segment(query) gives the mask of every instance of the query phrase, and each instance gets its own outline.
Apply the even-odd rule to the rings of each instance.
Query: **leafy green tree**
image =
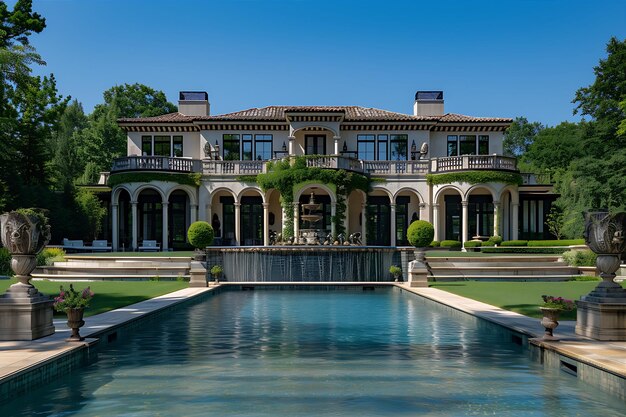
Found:
[[[18,0],[15,5],[13,11],[9,11],[8,7],[4,1],[0,2],[0,48],[5,48],[17,43],[24,45],[29,45],[29,41],[28,37],[34,32],[39,34],[46,27],[45,20],[41,15],[32,11],[32,0]]]
[[[503,143],[505,155],[514,156],[518,157],[525,154],[534,141],[535,137],[545,128],[540,122],[530,122],[524,117],[517,117],[506,131]]]
[[[65,109],[59,120],[56,129],[53,133],[50,150],[52,157],[50,163],[51,181],[57,190],[63,190],[71,187],[82,174],[84,170],[85,163],[80,151],[84,147],[81,142],[83,137],[82,132],[87,126],[88,122],[88,118],[84,113],[82,106],[77,100],[73,100]]]
[[[101,202],[95,194],[88,190],[83,188],[78,190],[76,194],[76,204],[86,222],[87,235],[85,237],[89,239],[96,239],[102,230],[102,222],[107,212],[106,208],[102,207]]]
[[[523,155],[523,161],[540,171],[547,171],[553,173],[559,170],[567,169],[572,160],[585,156],[585,151],[582,138],[583,132],[581,125],[574,123],[564,122],[554,127],[543,128],[536,136],[531,144]]]
[[[151,117],[176,111],[176,106],[167,101],[164,93],[138,83],[111,87],[103,93],[104,103],[96,105],[90,117],[89,127],[85,129],[82,141],[84,145],[84,157],[86,161],[95,163],[100,171],[108,171],[114,158],[126,155],[127,134],[117,126],[117,118],[136,117]]]

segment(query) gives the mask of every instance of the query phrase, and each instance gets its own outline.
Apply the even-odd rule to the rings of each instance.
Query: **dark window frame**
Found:
[[[222,134],[222,160],[228,160],[232,161],[237,160],[241,160],[241,134]],[[236,158],[229,156],[236,153],[226,144],[235,144],[236,142],[237,147]]]
[[[273,134],[254,134],[254,160],[267,160],[272,159],[273,147]],[[270,147],[269,151],[266,155],[262,155],[264,158],[258,158],[259,156],[257,148],[258,144],[266,144],[269,143]]]
[[[376,135],[372,134],[357,134],[357,158],[363,160],[375,160],[376,156]],[[366,149],[362,151],[361,147],[366,145],[371,145],[371,151]],[[366,158],[362,156],[361,152],[364,152],[366,156],[371,153],[371,158]]]

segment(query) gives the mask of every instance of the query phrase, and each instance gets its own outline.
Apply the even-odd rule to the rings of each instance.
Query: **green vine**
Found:
[[[522,176],[518,173],[513,172],[491,171],[474,171],[470,172],[457,172],[437,174],[427,174],[426,177],[428,185],[435,185],[448,184],[454,182],[473,184],[496,182],[508,184],[519,185],[523,184]]]
[[[131,173],[118,173],[110,175],[108,181],[108,185],[111,187],[126,183],[137,182],[141,182],[160,181],[177,183],[182,185],[197,186],[201,185],[201,180],[202,174],[198,173],[147,173],[149,172]]]
[[[314,156],[299,156],[289,160],[275,161],[268,162],[267,172],[256,175],[255,182],[266,192],[271,189],[277,189],[281,195],[281,205],[286,216],[283,228],[283,236],[287,238],[294,236],[294,193],[303,183],[314,182],[334,186],[337,198],[335,215],[331,220],[335,226],[336,234],[345,233],[344,223],[347,205],[346,200],[350,193],[355,190],[361,190],[367,193],[370,189],[371,181],[369,177],[358,173],[342,170],[326,169],[314,167],[307,167],[306,160]]]

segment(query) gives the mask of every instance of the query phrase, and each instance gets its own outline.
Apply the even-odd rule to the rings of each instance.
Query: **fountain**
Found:
[[[626,341],[626,290],[614,282],[615,274],[620,265],[621,254],[626,250],[626,213],[611,214],[599,211],[584,213],[585,219],[585,241],[589,248],[598,255],[596,264],[603,280],[593,291],[576,302],[577,306],[577,315],[576,334],[599,340]]]
[[[302,204],[302,213],[299,218],[308,223],[309,227],[300,230],[299,239],[307,245],[320,245],[320,239],[326,235],[326,231],[315,226],[324,217],[318,213],[322,205],[323,204],[316,203],[314,197],[314,192],[311,192],[309,202]]]

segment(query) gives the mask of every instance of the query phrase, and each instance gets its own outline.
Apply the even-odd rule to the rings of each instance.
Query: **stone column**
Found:
[[[137,207],[138,201],[131,201],[131,216],[132,220],[131,224],[132,238],[132,250],[135,251],[138,249],[138,218]]]
[[[364,202],[361,206],[362,212],[361,210],[362,222],[361,227],[362,243],[363,245],[367,245],[367,206]]]
[[[211,224],[212,222],[212,205],[210,204],[206,204],[205,206],[206,218],[205,220],[209,223]]]
[[[269,246],[269,203],[262,203],[263,211],[263,245],[265,246]]]
[[[496,236],[500,236],[500,224],[499,226],[500,218],[499,214],[500,206],[500,202],[493,201],[493,210],[494,216],[493,223],[494,221],[493,228],[493,235]]]
[[[298,238],[299,240],[299,222],[300,204],[296,201],[293,205],[294,215],[294,223],[293,227],[294,233],[294,239],[296,242]]]
[[[295,151],[295,136],[291,136],[287,139],[289,140],[288,148],[289,156],[293,156]]]
[[[193,223],[197,221],[198,205],[194,204],[190,204],[190,223]]]
[[[434,241],[440,241],[439,224],[439,214],[438,210],[439,208],[439,204],[434,204],[432,205],[433,213],[433,217],[432,222],[434,230]]]
[[[467,201],[462,201],[462,214],[461,241],[463,245],[467,240],[468,232],[468,208],[469,202]]]
[[[335,136],[334,138],[333,136],[334,142],[334,155],[339,155],[339,144],[340,138],[339,136]]]
[[[168,209],[169,205],[169,202],[162,202],[162,218],[163,216],[162,225],[162,246],[161,244],[162,251],[167,251],[168,249],[169,224],[169,213]]]
[[[512,203],[512,207],[511,232],[512,230],[511,240],[518,240],[519,236],[518,232],[519,226],[519,204],[517,203]]]
[[[391,247],[396,246],[396,205],[397,204],[394,203],[390,204],[391,212],[390,216],[391,216],[390,226],[391,230],[391,241],[390,245],[393,246]]]
[[[331,223],[331,233],[333,237],[336,236],[336,224],[334,220],[332,220]],[[331,203],[331,218],[335,219],[334,218],[336,214],[336,203],[332,202],[334,203]],[[347,229],[346,232],[347,233],[348,233]]]
[[[240,222],[240,208],[241,204],[239,202],[235,202],[234,204],[235,214],[235,236],[236,244],[237,246],[241,246],[241,238],[240,231],[241,227]]]
[[[112,248],[113,252],[118,251],[119,241],[119,219],[118,204],[114,202],[111,207],[112,215]]]

